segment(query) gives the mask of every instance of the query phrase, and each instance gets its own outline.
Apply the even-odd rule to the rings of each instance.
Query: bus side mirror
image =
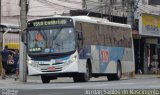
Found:
[[[83,40],[83,33],[81,32],[77,32],[78,34],[78,40]]]

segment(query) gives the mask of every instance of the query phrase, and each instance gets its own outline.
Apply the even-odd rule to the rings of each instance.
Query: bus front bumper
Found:
[[[35,67],[29,64],[28,65],[28,74],[31,75],[35,75],[50,74],[56,74],[71,73],[85,73],[86,71],[86,64],[84,63],[87,63],[83,60],[79,61],[77,61],[69,64],[65,66],[57,66],[59,65],[53,66],[47,66],[46,68],[54,67],[53,68],[55,67],[56,69],[55,70],[49,70],[49,69],[44,71],[39,67]],[[59,67],[61,67],[61,69],[57,69]]]

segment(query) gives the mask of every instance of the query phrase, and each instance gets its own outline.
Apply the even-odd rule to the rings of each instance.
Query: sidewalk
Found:
[[[0,86],[12,84],[24,84],[18,80],[16,81],[14,80],[14,76],[8,76],[4,81],[1,77],[0,75]],[[31,84],[34,83],[42,83],[41,80],[40,76],[27,76],[27,83]],[[144,74],[140,75],[135,75],[135,77],[133,78],[129,78],[132,79],[147,79],[156,78],[160,78],[160,75],[149,75],[151,74],[147,75],[142,75]],[[58,78],[58,80],[53,80],[51,81],[58,82],[73,82],[72,78]],[[102,77],[98,78],[92,78],[91,81],[105,81],[106,80],[107,82],[107,78],[105,77],[100,78]],[[130,79],[126,77],[123,77],[120,79],[125,80]]]
[[[137,74],[135,77],[135,79],[142,79],[155,78],[160,78],[160,75],[148,74],[143,74],[145,75],[141,74]]]
[[[136,74],[135,77],[132,78],[132,77],[129,78],[129,77],[125,75],[121,77],[123,78],[122,79],[145,79],[156,78],[160,78],[160,75],[152,74]]]

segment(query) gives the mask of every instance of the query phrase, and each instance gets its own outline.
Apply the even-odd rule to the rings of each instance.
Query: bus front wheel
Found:
[[[74,82],[87,82],[90,78],[91,74],[91,70],[89,65],[87,63],[86,66],[86,73],[83,73],[77,74],[74,76],[73,77]]]
[[[49,83],[50,82],[50,78],[45,75],[41,75],[41,79],[43,83]]]

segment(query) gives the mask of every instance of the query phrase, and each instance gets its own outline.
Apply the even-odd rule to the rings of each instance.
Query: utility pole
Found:
[[[113,22],[112,21],[112,16],[113,12],[112,9],[113,11],[112,7],[112,3],[113,5],[112,0],[110,0],[109,3],[109,9],[108,7],[109,11],[109,21]]]
[[[87,8],[86,0],[82,0],[82,9],[84,10],[88,9]]]
[[[21,8],[20,13],[21,28],[20,39],[20,81],[23,82],[27,82],[27,64],[26,60],[27,62],[26,49],[26,45],[24,43],[23,38],[26,42],[26,38],[25,35],[26,37],[25,33],[26,35],[27,20],[27,6],[26,8],[27,4],[27,0],[21,0],[20,3]]]
[[[134,18],[134,10],[133,12],[134,8],[133,10],[134,4],[134,0],[126,0],[127,2],[127,10],[128,8],[127,13],[127,24],[131,24],[129,25],[133,26]]]
[[[127,15],[127,24],[131,25],[131,29],[132,28],[134,21],[134,0],[126,0],[127,2],[127,10],[128,8]],[[128,75],[129,79],[131,77],[135,77],[135,71],[131,72],[128,73],[129,77]]]

